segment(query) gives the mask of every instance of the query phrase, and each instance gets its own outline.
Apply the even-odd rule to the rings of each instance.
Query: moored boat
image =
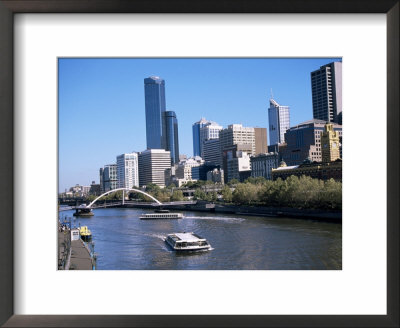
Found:
[[[183,214],[181,213],[150,213],[139,216],[141,217],[139,218],[143,220],[148,219],[181,219],[183,218]]]
[[[91,240],[92,236],[92,234],[90,230],[89,230],[87,226],[82,226],[81,228],[80,226],[80,230],[79,228],[81,238],[83,241],[87,241]]]
[[[184,232],[182,233],[177,233],[169,234],[165,240],[170,247],[176,251],[200,251],[209,250],[211,247],[207,240],[192,232]]]

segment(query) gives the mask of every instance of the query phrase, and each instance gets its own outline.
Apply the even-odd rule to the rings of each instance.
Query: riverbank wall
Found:
[[[322,221],[342,223],[342,211],[330,211],[314,209],[302,209],[282,207],[249,206],[235,205],[229,204],[211,203],[203,201],[199,201],[195,204],[175,205],[170,205],[166,208],[173,210],[192,211],[227,214],[233,214],[251,216],[274,217],[312,219]],[[121,206],[127,208],[132,207],[150,209],[154,209],[154,207],[148,204],[126,204]]]

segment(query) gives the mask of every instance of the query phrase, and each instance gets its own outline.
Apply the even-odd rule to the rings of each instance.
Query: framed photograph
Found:
[[[399,1],[338,3],[333,1],[301,3],[294,0],[281,2],[184,3],[180,1],[152,3],[132,1],[94,1],[86,3],[63,1],[0,1],[1,51],[2,164],[1,215],[0,323],[5,326],[285,326],[398,326],[398,134],[399,124],[398,83]],[[197,306],[175,295],[195,296]]]

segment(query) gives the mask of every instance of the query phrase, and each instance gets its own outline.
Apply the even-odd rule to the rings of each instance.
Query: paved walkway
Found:
[[[65,254],[66,264],[66,269],[68,269],[68,263],[69,265],[69,270],[92,270],[92,260],[90,256],[89,250],[85,247],[83,242],[81,239],[72,241],[71,244],[71,256],[68,262],[68,254],[65,253],[69,251],[66,248],[67,239],[65,237],[64,232],[58,232],[58,250],[59,262]]]
[[[84,245],[82,240],[76,240],[71,242],[72,253],[71,255],[70,270],[92,270],[92,260],[90,256],[90,254],[88,250]]]

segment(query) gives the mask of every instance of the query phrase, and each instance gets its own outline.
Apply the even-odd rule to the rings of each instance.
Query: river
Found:
[[[72,226],[87,226],[92,232],[97,258],[97,270],[246,270],[342,270],[342,224],[310,220],[282,218],[271,218],[196,212],[182,212],[186,218],[165,220],[139,220],[141,213],[151,213],[147,210],[127,208],[111,208],[107,209],[95,209],[93,218],[72,218]],[[172,250],[163,240],[168,233],[185,232],[194,232],[207,239],[212,246],[212,250],[205,252],[180,254]],[[61,219],[72,216],[72,211],[60,212]]]

